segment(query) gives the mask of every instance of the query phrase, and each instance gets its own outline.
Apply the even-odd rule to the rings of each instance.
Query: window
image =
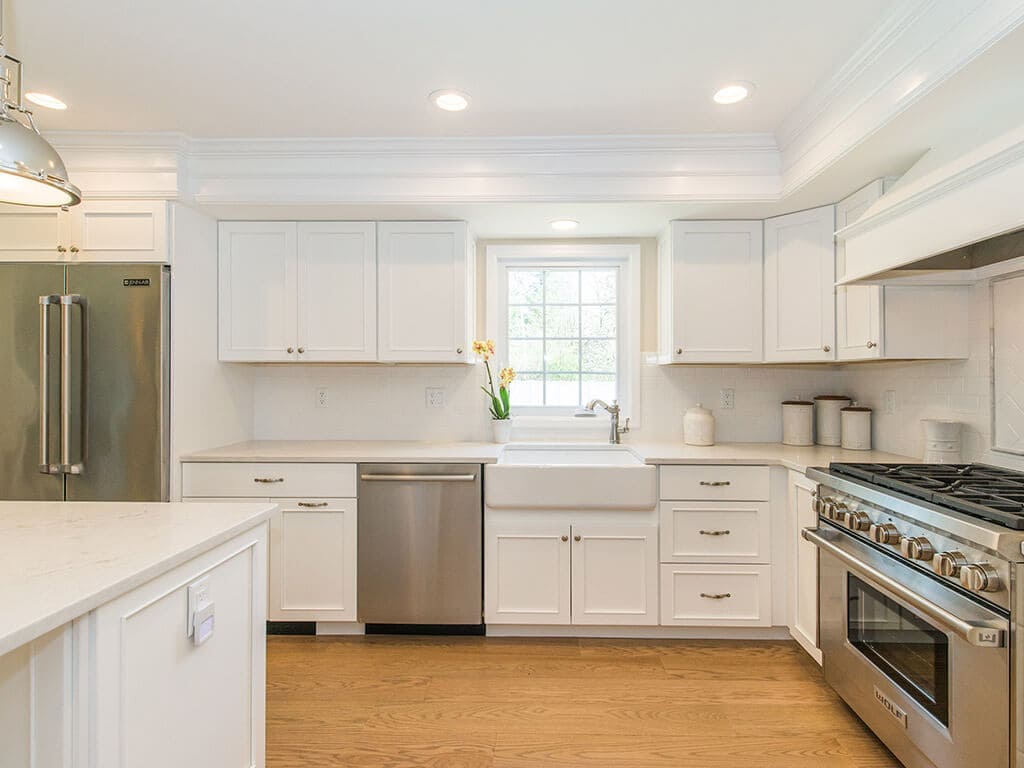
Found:
[[[637,348],[632,333],[639,330],[639,320],[630,317],[630,308],[637,314],[640,307],[630,307],[631,287],[640,284],[631,271],[638,268],[638,249],[631,246],[558,246],[488,246],[489,287],[489,335],[497,341],[499,361],[515,368],[518,374],[510,398],[519,415],[569,415],[594,398],[609,402],[618,399],[627,409],[636,367],[629,364]]]

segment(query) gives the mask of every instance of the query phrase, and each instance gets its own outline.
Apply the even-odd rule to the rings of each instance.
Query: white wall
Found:
[[[171,339],[171,499],[180,499],[180,456],[193,451],[252,438],[253,382],[256,372],[250,367],[218,363],[217,323],[217,221],[182,204],[172,204]]]

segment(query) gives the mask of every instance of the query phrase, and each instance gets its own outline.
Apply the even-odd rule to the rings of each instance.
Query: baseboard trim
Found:
[[[487,637],[566,637],[644,639],[716,639],[757,640],[787,640],[792,639],[788,628],[784,626],[747,628],[722,627],[646,627],[611,626],[518,625],[499,625],[489,624],[486,628]]]
[[[316,634],[316,622],[285,621],[266,621],[266,633],[268,636],[273,635],[284,635],[307,636]]]

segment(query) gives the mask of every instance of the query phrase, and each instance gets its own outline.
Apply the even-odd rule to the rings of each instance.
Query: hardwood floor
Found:
[[[826,685],[818,667],[792,642],[772,642],[461,638],[401,638],[383,636],[351,638],[272,637],[268,639],[267,768],[438,766],[446,768],[525,768],[555,766],[609,768],[898,768],[899,764]]]

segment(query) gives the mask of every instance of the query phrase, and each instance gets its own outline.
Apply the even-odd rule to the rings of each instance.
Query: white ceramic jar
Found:
[[[872,409],[865,406],[851,405],[841,409],[841,445],[842,449],[859,450],[871,450],[871,421]]]
[[[683,421],[684,433],[684,440],[686,444],[698,446],[710,446],[714,444],[715,424],[714,416],[711,411],[698,404],[685,412]]]
[[[851,399],[845,396],[835,395],[819,395],[814,398],[816,417],[817,436],[816,441],[819,445],[837,446],[841,445],[841,410],[851,405]]]
[[[957,421],[933,419],[923,419],[922,423],[925,435],[925,449],[923,460],[928,463],[953,464],[961,462],[961,433],[962,423]]]
[[[789,400],[782,402],[782,420],[783,430],[782,443],[787,445],[800,446],[808,446],[813,444],[813,423],[814,405],[811,401]]]

